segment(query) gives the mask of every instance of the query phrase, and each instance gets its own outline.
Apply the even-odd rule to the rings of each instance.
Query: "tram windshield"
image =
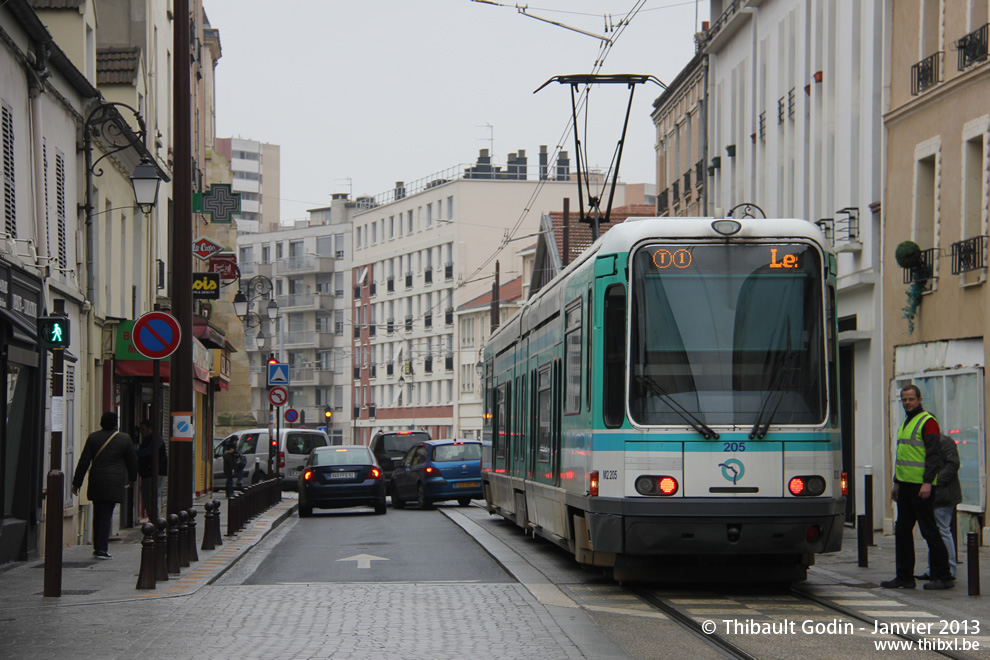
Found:
[[[644,246],[634,255],[631,282],[631,315],[629,409],[632,420],[641,425],[729,425],[751,427],[773,424],[818,424],[824,422],[827,410],[821,258],[815,247],[805,243],[747,244],[730,243],[721,245],[659,244]]]

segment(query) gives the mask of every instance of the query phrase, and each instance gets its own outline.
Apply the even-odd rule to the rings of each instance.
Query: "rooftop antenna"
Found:
[[[480,128],[487,128],[489,131],[489,137],[486,139],[489,143],[489,154],[493,159],[495,155],[494,146],[494,126],[489,123],[477,126]],[[485,138],[481,138],[481,140],[485,140]]]
[[[332,180],[332,182],[335,186],[338,182],[346,182],[348,190],[348,196],[351,196],[353,191],[352,188],[352,178],[348,177],[340,178]]]
[[[575,152],[579,201],[579,221],[591,225],[593,241],[599,239],[599,223],[609,223],[622,152],[632,104],[635,85],[652,81],[664,89],[668,87],[654,76],[639,74],[578,74],[572,75],[555,76],[539,87],[534,93],[538,92],[552,82],[571,85],[572,116],[574,128]],[[610,84],[617,83],[626,84],[630,93],[621,135],[616,147],[615,166],[606,209],[602,217],[600,206],[600,197],[591,195],[591,190],[589,172],[582,170],[581,145],[578,125],[576,96],[579,85]],[[584,183],[588,191],[588,206],[591,213],[586,215],[584,205],[584,194],[582,188],[582,174]]]

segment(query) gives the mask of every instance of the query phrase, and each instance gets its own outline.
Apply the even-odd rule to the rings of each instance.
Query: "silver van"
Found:
[[[223,471],[223,447],[228,440],[234,439],[237,444],[237,450],[247,459],[242,476],[243,486],[267,477],[268,463],[269,433],[267,427],[237,431],[228,436],[214,451],[213,469],[214,473],[214,489],[221,490],[225,487],[226,482]],[[325,432],[313,429],[290,429],[280,429],[279,449],[276,457],[284,488],[295,489],[298,485],[298,477],[307,458],[314,448],[330,445],[330,440]]]

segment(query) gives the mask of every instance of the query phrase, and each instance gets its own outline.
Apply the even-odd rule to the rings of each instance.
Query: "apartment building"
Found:
[[[990,62],[987,49],[990,18],[987,0],[900,0],[887,4],[884,114],[886,174],[883,203],[884,379],[878,385],[884,396],[885,423],[882,450],[887,456],[893,452],[892,437],[903,419],[898,390],[910,382],[920,387],[925,408],[937,415],[942,432],[955,440],[961,461],[959,476],[963,494],[958,520],[959,538],[971,531],[979,532],[986,543],[987,475],[986,429],[990,401],[985,383],[987,329],[990,325],[990,293],[987,282],[988,214],[990,201]],[[917,245],[918,258],[906,259],[906,242]],[[889,529],[892,513],[888,507],[885,522]],[[889,464],[882,480],[892,479]]]
[[[232,192],[241,194],[241,212],[235,220],[239,233],[276,232],[280,226],[280,146],[241,138],[217,138],[216,150],[229,160],[232,173]]]
[[[839,379],[844,471],[857,476],[850,484],[847,519],[865,511],[861,476],[869,470],[881,475],[889,460],[882,444],[884,399],[881,288],[881,211],[883,168],[883,132],[881,106],[883,47],[883,15],[892,3],[779,0],[711,0],[710,28],[698,38],[701,51],[680,77],[682,90],[661,96],[664,125],[679,124],[673,148],[682,151],[687,140],[684,128],[701,99],[706,117],[696,133],[707,146],[704,193],[709,214],[720,208],[724,213],[741,204],[755,204],[769,217],[796,217],[817,223],[838,254]],[[879,512],[887,503],[882,488],[875,488],[873,506]],[[706,79],[705,98],[698,97],[697,81]],[[674,157],[658,154],[658,159],[670,160]],[[701,166],[692,171],[700,177]]]
[[[480,420],[454,419],[455,415],[477,415],[470,406],[458,406],[461,395],[478,396],[465,391],[476,372],[481,336],[475,346],[461,347],[455,309],[491,291],[497,260],[502,283],[523,276],[524,251],[515,252],[510,243],[521,238],[533,243],[542,214],[561,208],[563,198],[577,195],[564,152],[550,167],[543,147],[536,176],[529,177],[526,154],[521,150],[508,156],[506,170],[492,166],[488,150],[483,150],[474,166],[460,166],[407,184],[399,181],[394,189],[369,200],[353,217],[354,235],[351,347],[353,440],[366,443],[376,429],[424,428],[437,438],[453,437],[454,433],[480,428]],[[625,205],[625,184],[617,185],[615,205]]]
[[[248,362],[249,383],[231,382],[231,389],[241,393],[249,386],[251,416],[258,425],[267,426],[269,409],[266,363],[270,353],[289,366],[289,401],[282,411],[291,406],[301,415],[297,425],[313,428],[326,425],[330,436],[339,441],[350,437],[350,385],[351,341],[347,333],[351,327],[351,217],[358,205],[345,194],[333,194],[330,206],[309,210],[309,220],[268,232],[238,232],[237,246],[242,288],[252,305],[244,321],[245,354],[236,358]],[[278,305],[278,318],[270,324],[266,309],[273,299]],[[329,407],[332,412],[330,423],[326,422],[325,411]],[[226,416],[238,411],[224,410]]]

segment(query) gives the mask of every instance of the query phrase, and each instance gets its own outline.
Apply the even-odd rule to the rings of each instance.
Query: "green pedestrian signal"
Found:
[[[38,331],[40,342],[45,346],[57,350],[61,350],[67,348],[70,342],[70,323],[67,317],[56,316],[38,317]]]

